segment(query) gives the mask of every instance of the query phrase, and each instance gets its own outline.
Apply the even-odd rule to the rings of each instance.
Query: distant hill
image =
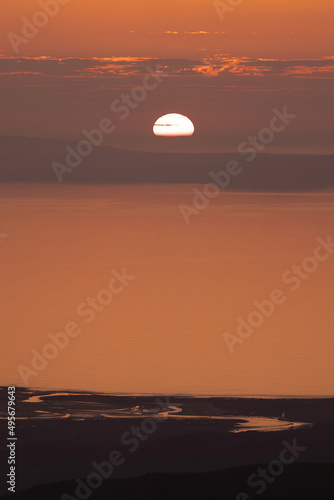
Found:
[[[235,191],[292,192],[316,191],[334,188],[334,155],[290,155],[260,154],[251,162],[246,161],[247,157],[237,153],[231,154],[207,153],[172,153],[138,152],[107,147],[94,147],[93,151],[70,173],[64,173],[63,178],[64,183],[205,183],[212,182],[209,172],[224,170],[229,161],[234,160],[239,161],[242,171],[239,175],[232,177],[227,189]],[[77,143],[70,143],[62,141],[19,137],[1,137],[0,142],[0,182],[59,182],[51,165],[55,161],[64,164],[67,153],[66,146],[76,149]]]
[[[285,467],[283,472],[277,477],[269,476],[273,484],[257,479],[255,472],[261,469],[267,473],[268,463],[253,465],[221,471],[192,474],[169,474],[153,473],[139,477],[123,479],[108,479],[101,482],[101,486],[97,488],[85,488],[85,478],[82,479],[80,497],[95,500],[108,500],[112,499],[133,500],[181,500],[190,499],[197,500],[252,499],[256,498],[261,486],[264,490],[259,497],[263,500],[294,500],[298,499],[309,500],[333,500],[333,464],[308,464],[296,463]],[[77,483],[73,481],[66,481],[53,484],[41,484],[27,490],[3,496],[3,500],[8,500],[14,498],[18,500],[75,500]],[[247,480],[253,477],[254,484],[252,488],[248,485]]]

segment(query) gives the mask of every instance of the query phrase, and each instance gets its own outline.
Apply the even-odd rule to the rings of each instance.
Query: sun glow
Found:
[[[180,114],[173,113],[164,115],[158,119],[155,123],[153,127],[153,131],[156,136],[173,137],[188,136],[192,136],[195,129],[193,124],[189,118]]]

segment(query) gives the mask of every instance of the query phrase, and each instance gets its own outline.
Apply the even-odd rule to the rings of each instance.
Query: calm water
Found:
[[[185,422],[203,420],[207,421],[218,420],[225,424],[221,430],[231,433],[237,433],[249,431],[270,432],[307,427],[312,427],[312,423],[292,421],[284,417],[280,418],[238,414],[226,414],[226,410],[216,407],[214,403],[210,398],[203,401],[197,400],[197,398],[140,396],[115,396],[106,394],[71,392],[52,392],[36,390],[18,389],[17,394],[20,400],[17,409],[17,420],[54,420],[65,419],[77,421],[118,419],[142,419],[154,417]],[[1,405],[5,408],[0,413],[0,419],[7,419],[7,412],[5,406],[6,400],[1,397]],[[225,406],[229,406],[229,399],[220,398]],[[1,393],[6,396],[6,389]],[[254,409],[259,405],[254,404]]]
[[[331,352],[334,346],[332,302],[334,270],[334,256],[320,263],[316,271],[300,281],[299,290],[291,291],[291,284],[282,282],[282,275],[312,255],[319,237],[326,238],[333,230],[333,194],[265,194],[221,193],[186,224],[179,208],[180,204],[192,205],[194,185],[137,186],[54,186],[53,185],[0,185],[1,209],[0,232],[9,235],[0,244],[1,264],[0,327],[10,341],[3,346],[5,383],[22,385],[18,365],[32,367],[33,349],[40,353],[50,340],[49,335],[63,332],[68,322],[75,322],[81,331],[46,367],[29,377],[28,386],[98,391],[144,393],[257,394],[317,395],[332,394],[333,365]],[[254,301],[265,301],[276,288],[287,298],[231,355],[223,338],[225,331],[235,335],[239,317],[245,319],[255,309]],[[133,277],[121,293],[113,295],[112,302],[85,316],[78,314],[78,308],[107,288],[115,270]]]

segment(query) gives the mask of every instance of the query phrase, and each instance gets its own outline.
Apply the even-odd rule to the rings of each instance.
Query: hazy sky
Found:
[[[79,140],[82,128],[93,129],[102,118],[110,115],[110,103],[142,83],[148,64],[154,69],[158,65],[169,74],[106,140],[107,144],[131,149],[232,151],[249,135],[268,125],[274,107],[282,109],[285,105],[299,118],[268,147],[268,151],[334,153],[332,137],[334,97],[333,85],[334,67],[333,43],[334,39],[333,17],[334,9],[332,0],[308,1],[302,0],[271,2],[264,0],[245,0],[221,20],[210,0],[181,0],[111,2],[107,0],[72,0],[59,8],[59,12],[26,43],[19,43],[16,54],[8,38],[9,32],[21,35],[25,17],[31,21],[41,8],[36,0],[4,1],[0,31],[0,53],[1,135],[22,135]],[[166,142],[162,144],[152,135],[152,125],[160,115],[176,111],[191,118],[197,128],[194,137],[178,143]]]

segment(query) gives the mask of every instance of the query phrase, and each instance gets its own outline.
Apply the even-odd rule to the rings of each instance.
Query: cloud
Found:
[[[226,32],[216,31],[207,31],[203,30],[191,31],[185,31],[181,32],[177,31],[169,30],[168,31],[164,31],[165,34],[170,34],[183,36],[184,35],[217,35],[226,34]]]
[[[138,74],[147,75],[147,65],[155,67],[158,64],[176,74],[181,69],[194,67],[201,62],[181,59],[163,59],[139,57],[79,58],[72,58],[32,57],[7,57],[0,55],[0,74],[9,74],[13,75],[26,74],[38,74],[42,76],[49,75],[57,76],[88,77],[98,77],[102,75],[126,76]]]
[[[154,68],[158,66],[170,75],[170,80],[182,77],[192,78],[192,85],[205,85],[205,81],[215,81],[217,86],[222,88],[237,84],[241,90],[243,87],[252,88],[266,87],[271,89],[275,87],[283,88],[290,87],[297,79],[307,82],[313,79],[327,82],[334,78],[334,56],[329,56],[319,59],[297,60],[264,59],[260,58],[236,57],[225,54],[217,54],[213,56],[206,56],[196,60],[172,58],[128,57],[85,58],[75,57],[64,58],[42,57],[7,57],[0,53],[0,77],[13,79],[19,81],[21,77],[31,77],[30,85],[53,85],[60,79],[75,80],[94,84],[94,80],[107,85],[114,79],[115,82],[133,78],[147,74],[147,66]],[[185,84],[187,80],[180,80],[180,84]]]
[[[193,71],[202,74],[209,76],[217,76],[229,73],[242,76],[252,76],[263,77],[272,76],[315,77],[323,77],[334,76],[334,59],[331,57],[313,60],[288,60],[240,58],[223,55],[215,55],[217,56],[204,58],[202,64],[193,68]]]
[[[121,74],[126,74],[145,72],[145,67],[152,61],[151,58],[127,57],[95,58],[66,58],[38,57],[8,57],[0,56],[0,74],[9,74],[32,73],[43,75],[76,76],[81,77],[98,76],[102,73],[105,74],[112,73],[116,75]]]
[[[184,34],[191,35],[197,35],[206,34],[204,35],[213,34],[210,32],[204,31],[200,30],[202,31],[184,31]]]

